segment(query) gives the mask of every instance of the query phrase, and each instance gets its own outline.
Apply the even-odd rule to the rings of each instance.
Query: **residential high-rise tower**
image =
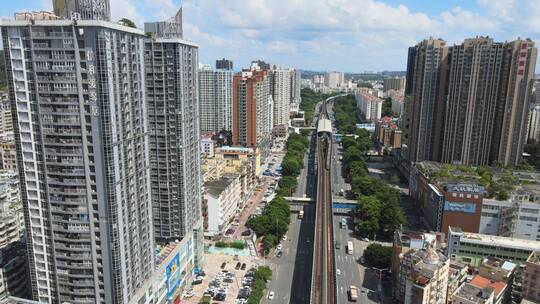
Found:
[[[273,66],[269,71],[268,70],[270,87],[270,93],[274,102],[273,109],[273,127],[279,125],[284,126],[288,126],[291,100],[291,94],[292,70],[282,68],[278,66]]]
[[[234,74],[232,70],[213,70],[208,66],[202,66],[199,70],[199,89],[200,129],[201,133],[205,133],[218,132],[223,130],[232,131],[232,116],[233,108],[232,104],[233,86],[233,76]]]
[[[198,83],[198,46],[190,42],[181,39],[181,33],[175,38],[171,31],[151,32],[151,28],[145,27],[145,32],[150,32],[152,37],[145,42],[146,93],[148,106],[150,142],[149,141],[154,230],[156,241],[169,241],[182,238],[194,232],[196,251],[201,242],[196,236],[202,236],[200,150]],[[164,25],[162,29],[168,29],[170,25]],[[174,23],[179,18],[173,18]]]
[[[468,165],[487,165],[498,162],[508,165],[517,165],[521,160],[521,155],[527,136],[529,117],[529,103],[531,99],[533,79],[536,62],[537,50],[532,41],[519,39],[511,42],[495,42],[489,37],[479,37],[471,39],[467,39],[460,45],[446,47],[443,40],[427,40],[410,49],[407,74],[404,124],[405,134],[405,156],[412,162],[429,160]]]
[[[260,147],[264,148],[268,143],[272,129],[272,106],[273,102],[270,93],[270,88],[268,74],[267,70],[256,69],[243,71],[240,75],[235,75],[233,81],[233,128],[232,132],[234,144],[250,147]]]
[[[53,0],[53,5],[54,13],[58,16],[65,19],[99,20],[110,21],[110,5],[108,0]]]
[[[33,299],[47,303],[127,303],[137,289],[151,274],[154,268],[154,241],[150,189],[149,130],[145,92],[144,57],[144,32],[101,20],[39,20],[39,15],[27,14],[15,21],[1,20],[2,34],[17,153],[22,202],[24,210]]]
[[[215,66],[216,70],[233,70],[233,62],[234,61],[223,58],[220,60],[216,60],[216,62]]]
[[[444,87],[446,82],[447,58],[448,50],[443,40],[430,38],[421,42],[413,47],[409,48],[405,94],[405,105],[403,122],[404,132],[404,154],[407,159],[412,162],[427,160],[439,160],[440,137],[444,108]]]

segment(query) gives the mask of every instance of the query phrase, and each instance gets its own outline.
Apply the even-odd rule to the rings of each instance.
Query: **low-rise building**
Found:
[[[535,303],[540,303],[540,251],[535,251],[530,254],[525,263],[525,269],[523,277],[523,290],[522,295],[524,299],[531,301]]]
[[[29,276],[29,270],[27,266],[26,241],[24,237],[25,226],[24,225],[23,210],[19,195],[19,180],[17,174],[12,171],[0,171],[0,298],[10,296],[25,298],[29,298],[31,295],[28,285],[30,283]]]
[[[193,235],[189,234],[180,241],[173,242],[163,246],[156,247],[156,265],[151,277],[145,281],[143,285],[136,292],[128,304],[159,304],[180,303],[182,293],[191,282],[194,275],[194,254]]]
[[[485,288],[481,288],[469,283],[465,283],[458,287],[455,291],[451,296],[450,303],[457,304],[494,304],[494,297],[495,293],[493,288],[489,286]]]
[[[360,116],[367,121],[375,121],[381,118],[382,110],[383,100],[376,96],[372,95],[372,90],[365,88],[358,88],[355,93],[355,97],[358,111],[360,112]]]
[[[482,214],[479,229],[479,233],[540,241],[540,189],[538,185],[532,184],[524,184],[513,191],[508,199],[504,200],[488,199],[484,199],[482,207]]]
[[[449,227],[448,231],[447,254],[450,258],[467,263],[472,266],[477,267],[481,265],[485,258],[490,257],[495,257],[518,264],[524,264],[532,252],[536,251],[540,251],[540,242],[520,239],[480,234],[476,233],[464,232],[460,227]]]
[[[204,182],[203,210],[205,236],[209,237],[225,233],[228,227],[232,222],[238,212],[239,212],[244,196],[242,192],[242,184],[240,175],[232,175],[230,176],[225,176],[220,179]]]
[[[214,155],[215,144],[211,137],[205,136],[206,137],[202,137],[200,141],[201,147],[201,153],[203,157],[205,157],[212,158]]]
[[[482,169],[489,170],[493,183],[498,183],[497,187],[484,187],[485,181],[476,168],[425,161],[413,164],[409,169],[409,192],[422,214],[425,221],[431,230],[447,232],[449,226],[459,227],[468,232],[514,237],[532,240],[540,239],[540,225],[538,221],[540,210],[540,172],[528,172],[494,168]]]
[[[385,116],[378,120],[375,124],[375,128],[374,137],[379,143],[382,147],[390,150],[401,147],[402,132],[397,125],[397,121],[391,118]]]
[[[393,284],[393,298],[404,304],[407,292],[411,293],[407,288],[408,279],[411,275],[411,269],[409,264],[411,263],[410,254],[432,248],[442,249],[441,247],[444,242],[444,235],[440,233],[421,233],[412,231],[396,230],[394,236],[392,254],[392,266],[391,268]]]
[[[415,250],[410,250],[404,254],[401,262],[400,275],[406,278],[404,299],[403,303],[408,304],[442,304],[446,303],[446,293],[448,280],[449,260],[444,254],[429,247],[427,249]]]
[[[17,171],[17,163],[15,143],[13,136],[13,133],[4,133],[0,135],[0,170],[8,170]]]
[[[468,264],[458,261],[454,260],[450,260],[448,280],[447,293],[447,304],[452,303],[452,296],[459,287],[466,283],[469,277],[469,273],[470,269]]]

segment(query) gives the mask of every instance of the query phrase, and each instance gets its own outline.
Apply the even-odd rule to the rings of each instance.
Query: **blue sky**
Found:
[[[314,70],[338,70],[348,72],[395,70],[405,70],[407,47],[431,36],[445,39],[450,44],[459,43],[465,38],[481,35],[494,37],[496,41],[512,40],[518,37],[531,38],[540,44],[540,6],[536,0],[282,0],[110,0],[113,19],[128,17],[135,21],[140,28],[145,21],[162,20],[174,15],[175,10],[182,4],[184,9],[184,37],[200,44],[200,62],[213,64],[215,59],[223,57],[234,59],[236,68],[246,67],[252,59],[261,59],[286,66]],[[50,9],[52,0],[23,0],[9,1],[3,0],[0,9],[0,16],[12,16],[14,11]]]

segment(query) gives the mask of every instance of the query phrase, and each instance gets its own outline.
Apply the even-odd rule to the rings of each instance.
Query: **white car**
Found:
[[[340,269],[336,269],[336,275],[340,276],[341,274],[341,273]]]
[[[282,241],[286,241],[287,240],[287,236],[285,235],[282,237]]]
[[[271,300],[275,299],[274,298],[274,293],[272,290],[268,295],[268,299]]]
[[[276,248],[278,249],[276,250],[282,250],[282,245],[280,244],[278,244]]]

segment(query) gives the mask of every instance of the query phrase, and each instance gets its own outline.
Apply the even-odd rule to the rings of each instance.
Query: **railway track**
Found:
[[[322,104],[319,119],[319,123],[317,139],[317,189],[316,212],[313,267],[312,280],[311,303],[316,304],[334,304],[336,294],[335,283],[336,279],[335,274],[334,242],[332,204],[331,176],[332,143],[331,126],[328,119],[327,106],[327,99]]]

